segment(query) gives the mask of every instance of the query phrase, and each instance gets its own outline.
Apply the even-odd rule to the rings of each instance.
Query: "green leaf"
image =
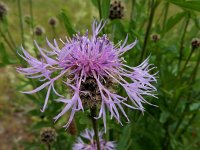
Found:
[[[180,12],[182,13],[177,13],[177,14],[169,18],[166,25],[165,32],[169,31],[171,29],[178,23],[182,20],[182,17],[183,19],[186,14],[186,12]]]
[[[168,112],[164,111],[162,112],[161,112],[159,121],[162,123],[165,123],[169,117],[170,115]]]
[[[110,5],[110,0],[103,0],[101,6],[101,11],[103,20],[104,19],[108,18]]]
[[[98,4],[97,0],[91,0],[92,4],[97,8],[98,8]]]
[[[194,0],[182,1],[174,0],[170,0],[168,1],[174,4],[183,8],[190,9],[197,11],[199,11],[200,13],[200,1],[198,0]]]
[[[121,133],[120,139],[118,143],[117,150],[121,150],[124,149],[125,150],[126,145],[127,146],[131,136],[131,127],[132,126],[128,125],[123,129],[122,135]]]
[[[32,129],[35,130],[40,129],[44,127],[51,127],[52,126],[51,122],[47,121],[42,121],[38,122],[37,121],[34,125],[33,123]]]
[[[64,25],[69,35],[72,37],[74,33],[75,34],[76,33],[67,15],[65,10],[62,10],[61,14],[60,15],[63,21],[64,21]]]

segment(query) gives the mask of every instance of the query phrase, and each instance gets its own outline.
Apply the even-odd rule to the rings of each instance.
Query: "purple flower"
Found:
[[[60,98],[56,101],[65,103],[65,106],[61,112],[55,117],[55,121],[67,112],[71,111],[68,123],[64,127],[68,127],[77,111],[84,110],[83,102],[91,100],[93,105],[98,102],[100,110],[97,118],[103,118],[104,126],[106,131],[106,108],[110,111],[111,117],[116,119],[120,124],[120,112],[129,120],[122,106],[124,105],[130,108],[144,111],[143,103],[149,103],[142,97],[147,95],[156,97],[153,93],[157,89],[151,84],[156,81],[155,74],[151,75],[149,72],[156,67],[154,67],[148,63],[148,58],[137,67],[131,67],[125,64],[125,62],[122,56],[125,52],[135,47],[136,41],[128,45],[126,45],[128,39],[128,35],[123,43],[120,42],[115,45],[108,39],[107,35],[98,36],[99,33],[105,25],[102,21],[98,24],[95,20],[92,27],[92,34],[90,38],[87,31],[85,35],[77,34],[63,42],[63,46],[60,50],[56,41],[54,39],[54,46],[47,39],[47,43],[51,50],[51,51],[41,48],[35,43],[42,57],[40,60],[33,57],[26,51],[22,48],[23,55],[19,54],[24,60],[28,62],[29,67],[25,68],[18,68],[19,72],[25,75],[29,78],[38,78],[43,84],[37,88],[29,92],[24,92],[22,93],[31,94],[37,92],[48,86],[48,89],[42,110],[42,113],[45,109],[52,89]],[[62,78],[64,84],[72,89],[72,96],[68,99],[58,93],[54,86],[54,82],[61,78]],[[114,83],[123,87],[127,93],[127,97],[120,96],[109,87]],[[93,83],[88,85],[89,81]],[[94,92],[98,98],[95,98]]]
[[[79,137],[78,138],[76,142],[73,146],[72,150],[97,150],[96,140],[95,142],[94,138],[94,134],[95,135],[93,130],[90,130],[86,129],[85,132],[81,133],[81,135],[84,139],[84,141]],[[103,132],[99,132],[99,139],[101,150],[114,150],[116,149],[116,145],[115,142],[111,141],[107,141],[103,140],[102,135],[103,137]],[[86,141],[87,139],[88,143],[83,142],[85,141]]]

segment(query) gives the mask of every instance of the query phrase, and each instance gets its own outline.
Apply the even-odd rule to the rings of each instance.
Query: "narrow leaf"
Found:
[[[69,35],[71,36],[76,33],[67,15],[65,10],[62,10],[61,14],[60,15],[63,21],[64,21],[64,25]]]
[[[182,20],[182,17],[183,19],[186,14],[186,12],[180,12],[182,13],[177,13],[177,14],[173,16],[168,19],[166,27],[165,32],[169,31],[171,29]]]

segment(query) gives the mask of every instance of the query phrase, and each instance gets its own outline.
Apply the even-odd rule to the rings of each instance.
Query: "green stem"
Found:
[[[55,28],[55,26],[52,26],[52,30],[54,35],[54,38],[58,38]]]
[[[47,144],[48,150],[51,150],[51,148],[50,144]]]
[[[14,52],[14,48],[13,48],[11,43],[9,41],[5,35],[0,28],[0,34],[3,38],[6,43],[12,51],[13,52]]]
[[[33,7],[32,0],[29,0],[29,6],[30,12],[31,22],[31,26],[32,38],[34,41],[34,29],[33,16]]]
[[[188,128],[192,123],[196,117],[198,113],[194,113],[187,124],[180,132],[178,135],[178,138],[186,132]],[[200,107],[199,106],[199,108],[200,108]]]
[[[149,20],[146,31],[145,36],[144,42],[142,47],[142,51],[140,59],[140,61],[141,63],[145,54],[147,44],[149,35],[150,33],[150,31],[152,24],[154,16],[156,6],[155,5],[154,0],[151,0],[151,8],[150,13]]]
[[[101,150],[100,145],[99,137],[98,132],[98,126],[96,118],[95,120],[97,108],[96,107],[95,105],[94,107],[90,108],[92,122],[95,135],[95,139],[97,144],[97,150]]]
[[[180,71],[182,56],[183,58],[183,53],[184,41],[187,29],[189,24],[190,18],[190,14],[188,14],[188,17],[186,19],[185,26],[184,27],[182,36],[180,41],[179,56],[179,60],[178,67]]]
[[[169,128],[170,120],[166,121],[168,122],[165,122],[163,126],[165,130],[165,136],[163,141],[162,150],[168,150],[170,147],[170,141]]]
[[[180,75],[180,79],[182,77],[183,73],[185,70],[190,59],[194,51],[193,47],[192,50],[191,50],[189,55],[184,65],[182,70],[181,71],[179,77]]]
[[[134,10],[135,0],[132,0],[131,7],[130,19],[129,28],[129,32],[132,28],[133,29],[132,21],[133,19]]]
[[[187,103],[185,108],[180,118],[179,122],[178,122],[176,127],[175,128],[174,133],[176,133],[181,124],[184,119],[186,115],[186,113],[189,109],[189,107],[191,103],[191,93],[189,93],[188,98],[188,103]],[[192,89],[192,86],[191,86],[195,80],[197,73],[198,68],[200,63],[200,51],[199,53],[196,65],[195,66],[189,81],[189,85],[190,85],[189,89]]]
[[[132,0],[131,8],[130,21],[133,19],[134,10],[135,0]]]
[[[182,113],[178,122],[175,127],[174,132],[174,134],[176,134],[180,126],[185,118],[186,114],[187,110],[188,111],[191,99],[191,93],[189,93],[188,97],[188,101]]]
[[[101,0],[97,0],[99,12],[99,16],[100,20],[102,19],[101,6]]]
[[[163,28],[162,37],[163,37],[165,33],[166,25],[167,15],[168,17],[169,4],[170,3],[166,2],[164,14],[163,23],[162,30]]]
[[[25,46],[24,41],[24,35],[23,24],[22,15],[21,4],[21,0],[17,0],[18,6],[19,19],[20,23],[21,36],[22,44],[23,48]]]
[[[193,70],[189,80],[189,82],[190,80],[192,85],[192,81],[193,83],[195,79],[197,74],[198,68],[200,64],[200,50],[199,53],[197,61],[194,69]]]
[[[8,36],[11,42],[15,49],[16,47],[16,45],[10,32],[9,29],[7,30]]]

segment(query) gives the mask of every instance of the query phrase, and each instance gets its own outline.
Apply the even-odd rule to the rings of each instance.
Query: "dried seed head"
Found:
[[[48,128],[43,128],[40,133],[40,139],[42,143],[49,145],[53,143],[56,139],[56,135],[57,137],[56,132],[53,128],[49,127],[46,127]]]
[[[192,49],[195,49],[199,47],[200,45],[200,39],[196,38],[194,38],[193,40],[192,38],[191,46],[192,44]]]
[[[51,17],[53,18],[50,18],[48,22],[50,24],[48,25],[55,26],[57,25],[57,19],[55,17]]]
[[[152,34],[151,37],[151,38],[153,42],[158,42],[156,41],[160,40],[160,35],[155,33],[156,34]]]
[[[5,4],[4,3],[0,3],[0,21],[2,21],[4,17],[7,13],[7,8]]]
[[[38,26],[34,29],[36,30],[34,31],[37,36],[41,36],[44,32],[44,29],[42,27]]]
[[[114,1],[114,2],[110,4],[109,17],[111,20],[116,19],[121,19],[124,15],[124,5],[123,7],[120,1]]]

